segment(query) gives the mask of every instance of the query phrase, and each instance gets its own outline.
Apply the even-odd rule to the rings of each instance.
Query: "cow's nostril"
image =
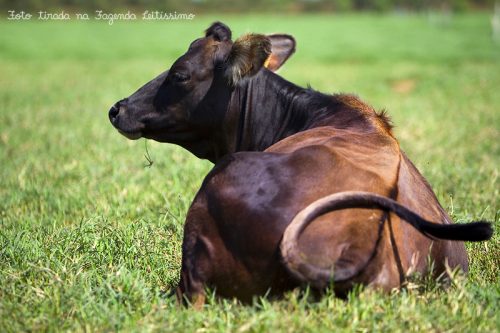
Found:
[[[119,113],[120,107],[118,102],[117,104],[113,105],[109,111],[109,118],[112,123],[115,120]]]

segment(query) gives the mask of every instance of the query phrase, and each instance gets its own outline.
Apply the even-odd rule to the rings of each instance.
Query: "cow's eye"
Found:
[[[178,72],[174,72],[172,76],[173,81],[180,83],[188,81],[190,79],[190,75],[186,73]]]

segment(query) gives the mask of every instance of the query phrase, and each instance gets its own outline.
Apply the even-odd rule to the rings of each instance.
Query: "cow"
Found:
[[[491,224],[482,221],[468,224],[454,224],[438,201],[430,186],[401,149],[392,132],[390,121],[385,113],[377,112],[354,95],[342,94],[327,95],[289,82],[275,73],[294,52],[296,43],[292,36],[281,34],[272,35],[246,34],[233,41],[231,31],[224,23],[216,22],[207,29],[204,36],[193,41],[186,53],[176,60],[171,67],[130,96],[117,102],[109,111],[109,118],[114,127],[129,139],[146,138],[181,146],[200,158],[214,162],[214,167],[205,178],[187,213],[182,246],[182,267],[177,292],[179,300],[198,307],[204,304],[206,286],[214,289],[217,295],[247,302],[260,295],[280,295],[305,283],[318,292],[331,285],[336,295],[342,297],[357,284],[388,290],[400,287],[410,273],[441,275],[448,267],[468,272],[468,260],[463,241],[478,241],[490,239],[492,232]]]

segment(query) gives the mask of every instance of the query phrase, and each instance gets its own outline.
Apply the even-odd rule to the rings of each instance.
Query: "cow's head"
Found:
[[[246,79],[254,75],[264,67],[276,72],[295,50],[295,41],[290,35],[271,35],[247,34],[232,42],[230,29],[224,24],[218,22],[211,25],[206,31],[205,36],[192,42],[187,52],[175,61],[169,69],[142,87],[129,97],[119,101],[109,110],[109,118],[112,124],[125,136],[130,139],[147,138],[181,145],[200,157],[204,157],[204,150],[214,130],[221,126],[232,89]]]

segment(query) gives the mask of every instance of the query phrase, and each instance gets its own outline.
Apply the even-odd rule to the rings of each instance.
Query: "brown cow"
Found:
[[[179,296],[198,305],[204,303],[204,286],[214,287],[218,295],[250,301],[254,295],[280,294],[305,282],[320,290],[333,281],[335,293],[342,296],[356,283],[388,290],[400,286],[407,274],[414,272],[439,275],[445,271],[445,264],[467,271],[468,261],[463,242],[449,240],[486,240],[492,233],[490,225],[483,222],[465,225],[454,225],[437,200],[429,185],[401,150],[386,117],[351,95],[326,95],[296,86],[273,73],[294,52],[295,42],[291,36],[247,34],[232,43],[229,27],[215,22],[206,32],[205,37],[195,40],[169,70],[111,108],[109,115],[111,122],[122,134],[132,139],[144,137],[180,145],[199,157],[208,159],[215,163],[213,170],[207,175],[188,212],[184,232],[181,280],[177,289]],[[434,272],[428,272],[428,258],[434,262]]]

